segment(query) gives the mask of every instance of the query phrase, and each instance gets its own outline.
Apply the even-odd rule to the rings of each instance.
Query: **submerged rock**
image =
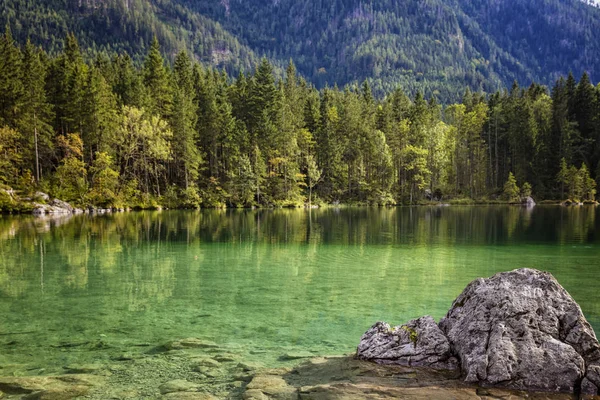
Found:
[[[0,377],[0,390],[8,395],[24,395],[26,399],[53,400],[66,400],[76,398],[87,394],[92,387],[98,385],[102,382],[100,377],[82,374],[78,375],[74,375],[34,377]]]
[[[244,400],[253,399],[262,399],[260,398],[270,399],[287,400],[298,399],[297,389],[294,387],[289,385],[281,376],[269,375],[258,375],[252,379],[252,380],[246,387],[246,391],[244,394]]]
[[[200,348],[204,349],[211,348],[218,348],[219,346],[214,342],[197,338],[187,338],[167,343],[165,346],[168,350],[176,350],[194,348]]]
[[[180,392],[187,392],[194,391],[198,389],[199,385],[182,379],[176,379],[162,384],[159,388],[160,392],[164,395],[164,394]]]
[[[452,368],[453,364],[444,365],[445,360],[457,358],[465,381],[485,386],[495,385],[513,389],[572,392],[595,395],[599,394],[600,382],[600,346],[592,328],[583,315],[579,306],[551,274],[531,269],[521,269],[497,274],[487,279],[478,279],[470,283],[454,302],[447,314],[440,322],[436,331],[432,317],[424,317],[392,329],[387,324],[379,322],[363,335],[357,351],[357,357],[382,363]]]
[[[369,329],[362,337],[357,352],[357,358],[373,361],[382,364],[394,364],[406,366],[421,366],[442,369],[456,369],[458,364],[457,359],[452,355],[449,341],[437,325],[431,316],[426,316],[392,328],[386,322],[378,322]]]
[[[314,354],[306,351],[298,351],[296,352],[290,352],[286,353],[279,358],[282,360],[297,360],[306,358],[310,358],[315,356]]]
[[[237,367],[242,370],[245,371],[254,371],[258,370],[263,369],[265,368],[263,364],[259,363],[251,362],[240,362],[242,363],[238,363]]]
[[[168,400],[166,399],[179,400],[217,400],[217,397],[207,393],[195,392],[179,392],[177,393],[171,393],[164,396],[163,395],[163,399]]]
[[[189,361],[193,362],[192,363],[192,367],[194,368],[205,367],[212,368],[216,368],[220,367],[221,363],[211,358],[195,358]]]
[[[101,372],[106,367],[101,364],[74,364],[68,365],[63,367],[63,368],[67,374],[95,374]]]
[[[246,386],[242,399],[249,400],[268,400],[284,398],[296,399],[329,400],[339,399],[356,400],[368,399],[377,400],[388,399],[437,400],[496,399],[515,400],[519,399],[540,400],[573,400],[573,396],[569,394],[539,393],[528,393],[507,389],[474,387],[463,382],[458,378],[457,371],[450,371],[427,368],[406,367],[395,365],[384,365],[355,359],[350,356],[339,358],[322,358],[307,360],[290,371],[279,379],[263,381],[257,380],[258,376],[266,376],[262,372],[255,377],[257,381]],[[287,388],[283,393],[275,390],[267,391],[266,387]]]

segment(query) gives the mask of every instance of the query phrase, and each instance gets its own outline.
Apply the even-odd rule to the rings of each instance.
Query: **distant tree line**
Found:
[[[29,42],[19,47],[8,30],[0,38],[0,184],[29,193],[39,188],[73,204],[107,207],[197,207],[300,206],[307,203],[334,202],[387,205],[416,203],[428,199],[508,199],[533,193],[538,198],[591,200],[595,198],[596,179],[600,178],[600,86],[594,87],[585,72],[578,83],[572,75],[558,80],[551,91],[535,83],[526,88],[517,86],[488,95],[465,90],[462,102],[445,106],[418,93],[411,99],[399,88],[380,100],[373,96],[369,83],[317,90],[298,75],[291,61],[282,80],[276,78],[271,64],[264,58],[252,73],[230,78],[226,73],[202,67],[182,51],[169,66],[161,54],[158,41],[154,40],[140,69],[126,53],[85,62],[74,34],[67,35],[64,51],[53,57]]]

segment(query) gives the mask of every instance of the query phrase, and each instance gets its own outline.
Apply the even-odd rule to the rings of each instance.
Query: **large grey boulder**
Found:
[[[597,394],[600,381],[600,347],[593,330],[583,315],[579,306],[551,274],[531,269],[521,269],[497,274],[487,279],[478,279],[470,283],[454,302],[446,317],[441,320],[439,326],[446,335],[451,345],[453,353],[460,359],[461,368],[467,382],[489,385],[501,385],[509,388],[556,391],[582,391],[587,394]]]
[[[414,366],[429,367],[439,369],[456,369],[458,364],[456,358],[452,356],[450,343],[431,316],[425,316],[393,328],[385,322],[377,322],[362,336],[357,351],[357,358],[372,361],[382,364],[393,364],[405,366]]]

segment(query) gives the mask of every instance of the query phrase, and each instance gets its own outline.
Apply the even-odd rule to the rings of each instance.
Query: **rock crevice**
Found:
[[[447,314],[437,325],[431,317],[423,317],[394,328],[383,322],[377,322],[362,336],[356,357],[378,363],[428,367],[439,369],[459,369],[465,381],[485,386],[501,386],[513,389],[570,392],[598,395],[600,385],[600,345],[591,326],[586,320],[579,306],[551,274],[531,269],[521,269],[497,274],[487,279],[480,278],[471,282],[455,300]],[[417,338],[413,342],[404,327],[414,329]]]

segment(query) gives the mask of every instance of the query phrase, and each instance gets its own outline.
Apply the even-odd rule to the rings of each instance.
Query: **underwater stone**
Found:
[[[187,338],[167,343],[165,346],[168,350],[176,350],[188,348],[215,348],[220,347],[214,342],[197,338]]]
[[[212,358],[215,360],[219,362],[234,362],[238,360],[238,357],[234,356],[236,355],[228,354],[219,354],[221,355],[216,355]]]
[[[202,367],[216,368],[220,367],[221,363],[211,358],[195,358],[191,360],[192,364],[195,368]]]
[[[267,375],[258,375],[253,378],[246,388],[248,390],[244,394],[244,399],[252,398],[253,399],[262,398],[284,400],[298,399],[298,393],[296,388],[287,384],[287,383],[281,376]],[[266,397],[260,397],[261,394]]]
[[[262,369],[264,368],[264,365],[259,363],[251,362],[241,362],[236,366],[244,371],[252,371]]]
[[[165,394],[177,392],[184,392],[196,390],[200,386],[196,384],[182,379],[176,379],[162,384],[159,388],[161,394]]]
[[[305,352],[301,351],[299,352],[289,352],[285,354],[280,357],[281,360],[295,360],[299,359],[315,357],[315,355],[309,352]]]
[[[177,393],[170,393],[163,396],[163,399],[168,400],[168,399],[177,400],[217,400],[217,397],[207,393],[195,392],[179,392]]]
[[[74,374],[72,375],[50,376],[22,377],[0,377],[0,390],[9,395],[26,395],[23,399],[56,400],[66,400],[78,397],[87,394],[92,387],[101,384],[102,378],[96,376],[80,374]]]

